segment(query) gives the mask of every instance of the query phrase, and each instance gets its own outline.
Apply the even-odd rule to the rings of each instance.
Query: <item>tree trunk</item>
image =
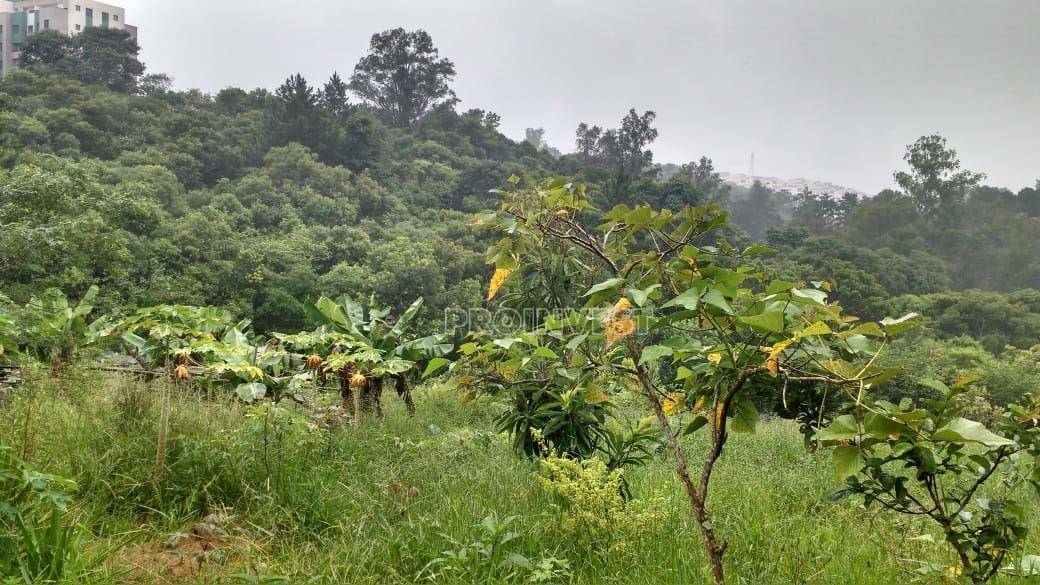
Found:
[[[371,377],[366,380],[364,388],[364,407],[366,411],[375,413],[378,418],[382,418],[383,414],[381,404],[381,395],[383,387],[383,379],[380,377]]]
[[[342,412],[354,413],[355,409],[355,402],[353,390],[350,385],[350,380],[349,375],[343,372],[340,372],[340,393],[341,401],[340,408]]]
[[[400,375],[395,378],[395,389],[397,393],[404,401],[410,416],[414,416],[416,412],[416,408],[411,393],[410,386],[407,380],[403,375]]]
[[[651,404],[659,424],[665,433],[666,439],[674,459],[677,473],[682,483],[691,507],[692,514],[697,523],[703,539],[705,549],[712,575],[712,584],[723,585],[725,581],[724,576],[723,559],[728,543],[720,543],[716,535],[706,503],[708,480],[718,453],[721,449],[721,444],[725,439],[724,433],[718,433],[713,446],[712,455],[705,462],[700,490],[690,477],[684,452],[668,421],[650,375],[642,365],[637,365],[636,370],[639,381]],[[630,341],[629,350],[635,363],[639,364],[640,354],[636,352]]]

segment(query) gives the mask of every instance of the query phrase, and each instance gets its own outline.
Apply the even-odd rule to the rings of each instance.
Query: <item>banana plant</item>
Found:
[[[187,348],[192,354],[201,356],[205,359],[204,374],[208,377],[234,386],[236,394],[244,401],[251,402],[267,397],[277,402],[287,396],[299,402],[304,401],[301,393],[311,379],[311,372],[299,372],[294,369],[290,353],[278,343],[253,344],[245,334],[236,328],[231,328],[217,341],[198,342]]]
[[[100,341],[113,332],[107,318],[92,320],[91,316],[99,291],[98,286],[91,286],[81,300],[73,306],[59,289],[48,289],[39,297],[33,296],[24,308],[21,317],[19,344],[22,348],[22,353],[42,362],[50,363],[53,375],[58,375],[68,362],[76,358],[80,351]]]
[[[446,335],[433,335],[419,338],[410,336],[410,328],[423,305],[423,298],[416,299],[399,317],[392,316],[388,308],[379,308],[372,297],[367,303],[358,303],[344,295],[335,301],[323,296],[307,308],[308,315],[321,332],[341,334],[344,343],[331,348],[324,360],[323,370],[340,376],[341,407],[358,412],[373,410],[381,417],[380,399],[384,380],[392,378],[397,392],[405,402],[410,414],[415,411],[410,389],[409,378],[414,378],[421,368],[436,369],[448,363],[446,356],[453,348]],[[358,390],[358,401],[354,401],[353,391]]]

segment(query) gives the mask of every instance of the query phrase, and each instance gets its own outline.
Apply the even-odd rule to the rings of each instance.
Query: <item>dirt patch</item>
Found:
[[[126,570],[125,582],[136,583],[182,583],[196,580],[200,577],[222,573],[231,566],[240,566],[245,559],[254,558],[263,551],[264,545],[246,535],[241,522],[223,514],[211,514],[180,531],[145,542],[131,544],[123,548],[110,562],[111,568]]]

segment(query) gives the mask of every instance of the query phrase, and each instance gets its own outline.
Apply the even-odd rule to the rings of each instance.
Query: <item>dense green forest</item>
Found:
[[[866,197],[774,192],[760,185],[737,191],[723,183],[708,157],[681,166],[663,181],[651,149],[658,133],[653,112],[628,112],[614,129],[579,123],[573,153],[563,154],[545,144],[537,127],[518,142],[498,132],[499,116],[489,109],[459,110],[451,84],[455,65],[438,53],[428,35],[397,30],[378,36],[348,82],[334,72],[325,83],[291,75],[275,90],[227,88],[213,95],[193,90],[176,91],[164,74],[144,74],[136,44],[118,32],[97,29],[73,42],[54,33],[34,35],[24,54],[28,69],[10,73],[0,86],[0,286],[11,302],[22,302],[52,286],[79,297],[94,283],[102,287],[101,305],[115,310],[166,303],[220,306],[251,317],[259,331],[297,328],[304,320],[303,304],[321,294],[376,299],[400,310],[421,295],[434,323],[441,308],[480,306],[488,273],[482,256],[489,235],[466,226],[471,213],[497,205],[489,190],[504,187],[512,174],[533,182],[562,174],[588,184],[592,203],[604,210],[620,202],[673,209],[710,202],[732,211],[734,242],[762,241],[780,251],[764,262],[773,273],[793,279],[824,278],[832,281],[837,298],[856,315],[871,319],[913,310],[927,317],[931,336],[1001,357],[1009,347],[1027,351],[1040,337],[1040,192],[1035,185],[1014,191],[984,185],[984,175],[961,169],[956,152],[939,136],[925,136],[910,145],[894,177],[899,188]],[[422,57],[428,68],[403,95],[394,95],[386,76],[404,45]]]
[[[1015,191],[986,185],[984,173],[962,168],[956,150],[939,134],[908,138],[904,159],[892,161],[895,188],[870,196],[774,191],[758,182],[746,189],[728,185],[707,155],[679,166],[655,161],[656,114],[629,109],[612,128],[577,120],[572,152],[550,146],[533,119],[522,140],[507,138],[493,109],[461,109],[452,85],[457,69],[424,31],[389,30],[373,36],[367,55],[318,81],[291,72],[277,89],[178,90],[163,73],[146,72],[136,43],[123,31],[90,28],[72,39],[47,30],[28,37],[19,69],[0,81],[0,371],[0,412],[12,423],[0,427],[0,568],[19,566],[21,584],[65,572],[111,582],[169,577],[170,571],[148,565],[172,550],[198,564],[184,577],[246,565],[242,582],[292,582],[303,575],[330,582],[657,582],[725,579],[723,570],[785,582],[893,577],[909,563],[849,534],[867,516],[866,507],[820,508],[856,496],[902,517],[870,531],[888,540],[913,532],[920,572],[948,582],[1040,574],[1032,518],[1011,494],[1019,484],[1040,488],[1040,401],[1029,393],[1040,387],[1040,182]],[[544,311],[496,331],[444,328],[449,310],[500,307]],[[228,547],[224,531],[257,541],[214,562],[206,546]],[[821,542],[848,557],[848,568],[824,561],[815,574]],[[406,405],[383,420],[384,381]],[[76,508],[66,508],[76,484],[31,469],[56,469],[81,484]],[[66,514],[73,509],[96,534],[82,535]],[[148,540],[128,548],[118,539],[136,530]],[[759,426],[767,440],[735,439],[729,438]],[[699,537],[703,551],[675,553]],[[775,474],[746,499],[761,474]],[[790,531],[792,546],[768,532]],[[538,488],[516,492],[534,474]]]

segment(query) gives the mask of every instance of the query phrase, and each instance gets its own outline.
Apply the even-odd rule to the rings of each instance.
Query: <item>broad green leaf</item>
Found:
[[[822,498],[822,502],[832,504],[837,503],[855,494],[856,493],[855,489],[847,485],[841,485],[827,492]]]
[[[549,348],[544,346],[536,348],[532,354],[532,355],[536,357],[540,357],[550,359],[558,359],[558,355]]]
[[[818,321],[808,326],[796,334],[795,339],[802,339],[811,336],[818,336],[831,335],[832,331],[826,323],[822,321]]]
[[[639,362],[641,365],[646,364],[651,364],[666,356],[670,356],[674,353],[672,348],[660,345],[653,345],[643,348]]]
[[[239,384],[235,390],[240,399],[246,402],[252,402],[264,397],[267,390],[265,385],[259,382]]]
[[[727,314],[732,314],[733,310],[720,291],[712,289],[706,292],[703,297],[703,301],[720,309]]]
[[[906,330],[920,325],[921,324],[911,321],[919,315],[915,312],[911,312],[898,319],[887,317],[879,321],[880,325],[884,327],[885,331],[888,335],[894,335]]]
[[[575,336],[568,341],[566,348],[571,350],[575,349],[589,337],[590,334],[584,333]]]
[[[690,310],[694,310],[697,308],[700,298],[701,291],[697,288],[690,288],[672,299],[663,305],[663,308],[666,308],[676,306],[681,306],[685,309]]]
[[[975,443],[990,447],[1013,445],[1014,441],[998,435],[988,430],[985,426],[978,422],[963,418],[958,418],[951,421],[936,431],[932,436],[932,441],[944,441],[956,443]]]
[[[883,337],[884,332],[879,324],[874,322],[868,322],[857,325],[844,334],[849,336],[854,335],[861,335],[877,337]]]
[[[756,315],[738,318],[743,322],[755,328],[775,333],[782,333],[784,330],[784,313],[781,311],[769,311]]]
[[[630,288],[627,291],[628,296],[632,299],[633,303],[638,307],[642,307],[652,292],[661,286],[660,284],[655,284],[644,289]]]
[[[891,435],[897,435],[907,429],[904,425],[882,414],[872,412],[868,412],[863,419],[863,429],[864,433],[871,435],[880,439],[886,439]]]
[[[765,292],[770,295],[788,291],[797,286],[798,286],[798,283],[781,280],[774,280],[768,285]]]
[[[450,363],[450,360],[441,357],[437,357],[430,360],[422,375],[423,378],[428,377]]]
[[[513,345],[521,340],[518,338],[501,338],[493,340],[493,344],[506,349],[510,349]]]
[[[618,287],[626,281],[622,278],[612,278],[599,283],[590,288],[583,296],[590,296],[600,292],[618,288]]]
[[[951,391],[947,385],[941,381],[929,378],[925,378],[918,380],[919,384],[925,387],[936,391],[945,396],[949,395]]]
[[[826,428],[821,430],[814,435],[813,439],[821,441],[833,441],[850,440],[855,438],[859,435],[855,417],[852,415],[842,415],[837,418]]]
[[[842,484],[849,477],[853,476],[863,468],[864,464],[859,454],[859,447],[854,445],[842,445],[834,448],[833,452],[837,481]]]
[[[851,379],[855,378],[859,370],[855,366],[844,360],[838,359],[822,362],[821,364],[826,370],[842,378]]]
[[[684,435],[688,435],[695,432],[707,424],[708,420],[706,416],[702,415],[696,415],[691,421],[683,430],[682,433]]]
[[[734,397],[733,406],[733,417],[730,427],[734,433],[754,433],[759,417],[757,410],[749,396],[739,394]]]
[[[796,288],[790,290],[792,297],[792,301],[821,306],[826,306],[827,295],[824,291],[813,289],[800,289]]]
[[[914,445],[910,443],[898,443],[892,450],[891,455],[894,457],[901,457],[914,449]]]

